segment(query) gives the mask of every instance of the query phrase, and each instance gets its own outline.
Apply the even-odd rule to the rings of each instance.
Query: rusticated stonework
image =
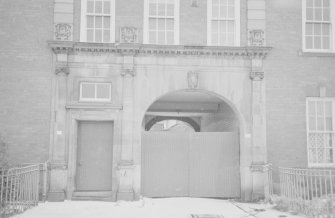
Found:
[[[120,30],[120,42],[123,43],[138,43],[138,29],[134,27],[121,27]]]
[[[259,29],[260,30],[250,30],[249,33],[249,42],[250,46],[264,46],[265,44],[265,42],[264,31]]]
[[[58,24],[54,24],[54,38],[55,40],[64,41],[72,41],[73,35],[73,24],[65,23],[56,23]]]

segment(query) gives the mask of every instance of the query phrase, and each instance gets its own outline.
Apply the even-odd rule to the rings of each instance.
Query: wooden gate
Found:
[[[235,198],[240,197],[240,175],[238,134],[231,132],[211,132],[183,133],[161,132],[144,132],[142,140],[142,195],[149,197],[175,197],[179,196],[202,197]]]

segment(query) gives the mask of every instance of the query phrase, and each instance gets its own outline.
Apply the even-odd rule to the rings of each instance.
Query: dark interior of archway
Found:
[[[239,128],[239,123],[236,115],[231,106],[221,99],[213,95],[193,90],[188,90],[184,91],[180,91],[171,93],[164,96],[153,103],[147,111],[144,120],[144,127],[146,131],[153,131],[152,126],[165,120],[172,120],[181,121],[192,127],[197,132],[236,132]],[[157,131],[157,127],[153,130]]]

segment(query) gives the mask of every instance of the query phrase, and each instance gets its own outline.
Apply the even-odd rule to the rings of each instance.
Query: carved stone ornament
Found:
[[[69,68],[66,66],[58,66],[57,68],[56,66],[55,74],[57,75],[62,74],[67,76],[69,73]]]
[[[264,46],[265,44],[265,42],[264,31],[259,29],[257,30],[250,30],[249,33],[249,40],[250,46]]]
[[[250,73],[250,77],[252,80],[259,81],[264,79],[264,72],[256,72],[254,71]]]
[[[199,80],[199,73],[194,71],[189,71],[187,74],[188,83],[188,87],[191,89],[195,89],[198,88]]]
[[[120,30],[120,39],[121,43],[137,43],[138,41],[138,29],[134,27],[121,27]]]
[[[64,41],[72,41],[72,39],[73,33],[72,35],[73,29],[73,25],[68,23],[58,23],[54,25],[54,36],[55,40]]]

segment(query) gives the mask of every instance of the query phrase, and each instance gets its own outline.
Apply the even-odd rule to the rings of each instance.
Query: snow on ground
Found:
[[[262,218],[273,218],[282,217],[299,218],[303,216],[295,216],[272,210],[270,205],[260,204],[251,204],[232,202],[234,201],[212,199],[198,198],[164,198],[156,199],[144,198],[139,201],[133,202],[127,202],[123,201],[113,202],[87,201],[73,201],[40,203],[37,207],[31,209],[20,215],[16,216],[16,218],[191,218],[191,214],[205,214],[222,215],[226,218],[249,218],[253,217]]]

